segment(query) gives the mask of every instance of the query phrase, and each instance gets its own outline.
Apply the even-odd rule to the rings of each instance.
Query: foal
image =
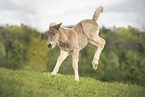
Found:
[[[47,46],[50,48],[54,48],[57,42],[61,50],[60,56],[58,57],[56,65],[52,73],[52,76],[55,76],[58,71],[61,64],[66,58],[67,56],[71,54],[72,56],[73,61],[72,65],[74,70],[75,76],[75,80],[78,81],[79,81],[78,69],[79,51],[85,47],[87,44],[95,49],[95,54],[92,62],[93,66],[93,69],[96,70],[98,66],[99,62],[99,57],[103,49],[105,44],[105,40],[101,38],[98,36],[99,32],[99,27],[97,23],[96,22],[98,19],[101,12],[103,12],[103,8],[101,5],[95,12],[92,19],[87,19],[80,22],[72,28],[68,29],[69,28],[62,28],[61,25],[62,23],[59,24],[53,23],[50,24],[48,32],[48,39]]]

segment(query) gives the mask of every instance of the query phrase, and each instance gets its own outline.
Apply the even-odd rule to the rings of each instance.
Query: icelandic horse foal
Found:
[[[101,5],[95,12],[92,19],[86,19],[80,22],[72,28],[62,28],[61,25],[62,23],[59,24],[53,23],[52,22],[49,26],[48,35],[48,39],[47,46],[50,48],[54,48],[57,42],[61,50],[60,56],[58,57],[56,65],[52,73],[52,76],[55,76],[58,71],[61,64],[67,56],[71,54],[72,56],[73,63],[72,64],[74,70],[75,76],[75,80],[78,81],[79,81],[78,68],[79,55],[79,51],[85,47],[87,44],[95,49],[95,54],[92,62],[93,66],[93,69],[96,70],[98,66],[99,62],[99,57],[103,49],[105,44],[105,40],[101,38],[98,36],[99,32],[99,27],[97,23],[96,22],[98,19],[101,12],[103,12],[103,8]]]

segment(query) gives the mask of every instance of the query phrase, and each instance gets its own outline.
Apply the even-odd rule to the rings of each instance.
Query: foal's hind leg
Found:
[[[99,62],[98,63],[100,55],[102,50],[103,50],[105,44],[105,40],[101,38],[98,36],[96,37],[94,37],[94,38],[90,40],[89,45],[95,48],[95,54],[92,62],[93,66],[93,69],[96,70],[98,66]]]

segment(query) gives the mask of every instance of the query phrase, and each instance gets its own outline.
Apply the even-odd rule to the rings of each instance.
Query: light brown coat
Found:
[[[59,24],[53,23],[50,24],[48,34],[48,43],[47,41],[48,47],[52,48],[56,47],[55,46],[57,42],[61,50],[60,56],[58,57],[56,65],[52,73],[52,76],[54,76],[58,71],[61,64],[67,56],[71,54],[73,59],[73,67],[75,74],[75,80],[77,81],[79,80],[78,69],[79,51],[85,47],[87,45],[91,46],[91,47],[95,48],[95,53],[93,61],[92,60],[93,68],[96,70],[98,66],[99,62],[99,57],[103,49],[105,44],[105,40],[101,38],[98,36],[99,32],[99,27],[97,23],[96,22],[99,17],[100,13],[103,12],[103,8],[101,5],[95,12],[92,19],[87,19],[80,22],[72,28],[68,29],[69,28],[62,28],[61,25],[62,23]]]

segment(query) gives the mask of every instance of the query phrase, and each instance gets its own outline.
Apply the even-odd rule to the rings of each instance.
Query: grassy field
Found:
[[[115,82],[115,83],[102,82],[91,78],[88,78],[80,77],[80,81],[79,82],[75,82],[74,79],[74,75],[64,75],[58,74],[54,77],[51,77],[51,74],[46,72],[42,73],[40,72],[20,71],[16,71],[0,68],[0,97],[145,97],[145,87],[135,86],[131,85],[127,85],[120,83]]]

